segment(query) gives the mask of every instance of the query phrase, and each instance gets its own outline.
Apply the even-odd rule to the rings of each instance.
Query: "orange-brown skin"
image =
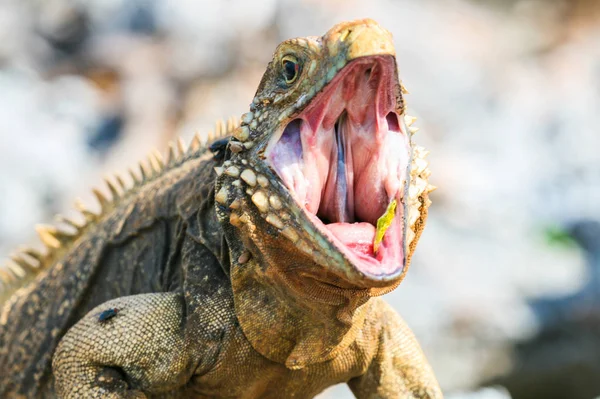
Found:
[[[333,384],[346,382],[358,398],[442,398],[442,394],[433,373],[412,333],[394,311],[377,296],[395,288],[404,276],[427,215],[427,189],[415,197],[421,209],[403,271],[389,280],[370,281],[356,270],[300,217],[297,206],[261,159],[268,137],[316,95],[310,88],[322,86],[348,61],[363,56],[394,53],[389,34],[370,19],[338,24],[322,38],[293,39],[279,46],[258,90],[249,115],[244,115],[241,127],[228,129],[237,138],[213,155],[205,149],[188,152],[114,202],[54,257],[33,283],[14,294],[0,312],[0,397],[136,398],[155,397],[230,398],[311,398]],[[285,90],[278,83],[281,57],[291,53],[304,58],[304,70],[292,90]],[[267,195],[278,195],[284,206],[265,207],[254,195],[258,190]],[[239,178],[240,169],[250,168],[259,181],[253,185]],[[402,115],[404,106],[399,82],[397,90],[398,113]],[[273,222],[274,210],[286,223],[293,231]]]

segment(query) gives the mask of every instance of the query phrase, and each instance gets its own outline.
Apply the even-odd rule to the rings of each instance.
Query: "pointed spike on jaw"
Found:
[[[229,144],[229,146],[230,150],[234,153],[239,153],[245,149],[244,145],[241,143],[237,141],[231,141]]]
[[[224,205],[227,204],[228,200],[228,196],[229,194],[227,189],[224,185],[215,195],[215,200],[219,203]]]
[[[245,169],[240,175],[241,179],[245,182],[250,186],[254,187],[257,183],[257,179],[256,175],[253,170],[249,169]]]
[[[231,213],[230,216],[229,220],[230,224],[236,227],[240,227],[242,224],[242,222],[240,220],[240,216],[236,213]]]
[[[266,221],[278,229],[283,229],[284,225],[282,221],[277,215],[273,213],[269,213],[266,217]]]
[[[260,212],[265,213],[269,210],[269,201],[267,197],[264,192],[260,191],[256,191],[251,197],[252,202],[254,203]]]
[[[285,237],[287,237],[292,243],[296,243],[298,241],[299,237],[298,233],[292,228],[294,227],[287,226],[283,228],[282,233]]]
[[[241,142],[245,142],[250,136],[250,131],[248,127],[249,126],[242,125],[234,130],[233,132],[233,136],[238,140]]]
[[[237,197],[229,206],[230,209],[236,210],[240,208],[241,206],[241,202]]]

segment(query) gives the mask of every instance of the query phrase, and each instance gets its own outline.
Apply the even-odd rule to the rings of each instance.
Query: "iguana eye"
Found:
[[[283,75],[287,84],[289,85],[293,83],[297,78],[299,74],[300,70],[300,66],[295,56],[289,55],[285,55],[282,59],[281,63],[283,71]]]

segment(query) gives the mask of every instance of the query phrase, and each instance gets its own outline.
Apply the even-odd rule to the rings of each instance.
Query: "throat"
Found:
[[[263,265],[254,259],[243,265],[233,264],[231,277],[234,297],[235,312],[245,336],[256,351],[270,360],[284,364],[291,369],[300,369],[306,366],[331,359],[347,348],[354,340],[368,312],[369,298],[367,290],[351,289],[340,289],[296,273],[290,275],[289,270],[282,270],[280,260],[267,256],[261,261],[269,264]]]

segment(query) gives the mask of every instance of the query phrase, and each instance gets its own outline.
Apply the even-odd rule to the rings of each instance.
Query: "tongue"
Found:
[[[374,256],[373,249],[373,242],[375,234],[375,228],[372,224],[363,222],[359,223],[332,223],[325,225],[337,239],[338,239],[352,251],[358,255],[363,255]]]

